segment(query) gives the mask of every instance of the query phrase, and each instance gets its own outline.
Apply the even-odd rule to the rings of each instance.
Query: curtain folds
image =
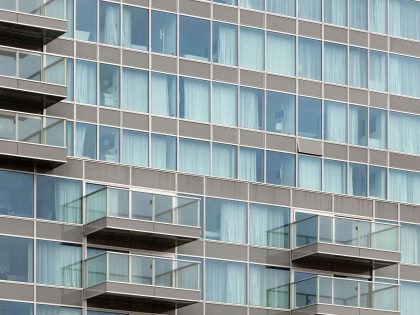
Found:
[[[77,60],[76,69],[76,102],[80,103],[91,104],[96,104],[96,63],[81,60]]]
[[[418,136],[420,133],[420,116],[396,112],[390,112],[390,116],[389,145],[390,149],[394,151],[408,153],[416,154],[420,154],[420,137]]]
[[[349,56],[350,61],[349,70],[349,80],[350,80],[349,84],[353,86],[363,88],[367,88],[367,72],[368,66],[367,53],[367,49],[357,48],[351,47],[349,53],[350,51],[350,58]]]
[[[395,36],[417,40],[420,40],[420,21],[419,17],[420,13],[420,7],[416,1],[398,0],[390,0],[390,34]]]
[[[370,0],[369,7],[370,5],[370,22],[369,20],[370,27],[370,31],[379,33],[386,34],[388,30],[388,1],[386,0]]]
[[[345,162],[332,160],[324,160],[324,165],[323,190],[327,192],[345,194],[347,191],[347,165]]]
[[[241,50],[240,59],[240,66],[246,68],[257,70],[264,70],[264,32],[261,30],[253,29],[251,28],[241,27],[240,32],[240,52]]]
[[[214,36],[218,36],[214,40],[214,44],[217,45],[217,54],[213,59],[219,63],[230,65],[237,65],[237,28],[238,27],[223,23],[214,23],[213,28]]]
[[[152,73],[151,106],[151,112],[155,114],[166,116],[175,116],[176,114],[175,103],[176,105],[176,77],[169,75],[157,73]]]
[[[298,185],[300,188],[316,190],[321,190],[321,159],[307,156],[299,156],[298,161]]]
[[[220,209],[220,240],[235,243],[246,243],[246,205],[242,203],[238,202],[226,201],[222,201]]]
[[[390,80],[390,92],[393,93],[415,97],[420,97],[420,90],[418,86],[418,82],[420,82],[420,59],[416,58],[396,55],[390,54],[389,60],[390,74],[389,72]]]
[[[237,178],[237,150],[235,146],[213,143],[213,149],[212,153],[213,155],[212,159],[213,163],[212,170],[212,175],[220,177],[229,178]]]
[[[138,70],[126,68],[123,68],[122,76],[123,94],[122,100],[124,109],[140,112],[148,112],[148,73],[145,71]]]
[[[368,22],[368,0],[349,0],[350,13],[350,17],[349,26],[353,28],[365,30],[367,30]]]
[[[321,18],[322,14],[321,10],[322,6],[321,4],[321,0],[299,0],[298,6],[299,10],[299,17],[302,18],[321,22]]]
[[[324,18],[326,23],[328,23],[341,26],[346,26],[347,24],[347,0],[324,0]]]
[[[267,10],[268,12],[280,14],[294,17],[296,14],[296,0],[267,0]]]
[[[100,39],[102,43],[112,45],[118,46],[120,43],[120,5],[113,4],[106,2],[100,2],[100,8],[102,21],[101,22]],[[127,25],[125,21],[124,26]]]
[[[259,129],[262,121],[262,117],[260,100],[262,100],[262,96],[261,91],[255,89],[247,88],[240,88],[240,126],[245,128],[254,129]]]
[[[330,141],[342,143],[347,143],[347,106],[346,104],[329,101],[324,101],[324,139]]]
[[[324,79],[328,82],[339,84],[347,84],[347,50],[346,46],[334,44],[324,43]]]
[[[203,175],[209,175],[210,171],[210,148],[208,142],[194,140],[180,139],[179,143],[180,147],[179,158],[179,171]]]
[[[284,75],[295,76],[295,41],[294,37],[286,35],[281,35],[276,33],[268,32],[267,35],[267,71],[272,73]]]
[[[123,163],[138,166],[148,166],[148,137],[147,133],[125,130],[124,129],[123,136]]]
[[[209,121],[210,111],[210,89],[208,81],[198,80],[194,79],[182,78],[180,83],[181,95],[181,109],[180,109],[182,118],[200,121]]]
[[[212,103],[213,107],[212,114],[212,119],[213,123],[215,123],[232,126],[237,126],[238,92],[237,87],[233,85],[224,84],[220,83],[213,83],[213,96]]]
[[[321,80],[321,43],[320,41],[302,38],[299,38],[298,46],[299,52],[299,59],[298,63],[299,75],[301,77],[312,79]]]

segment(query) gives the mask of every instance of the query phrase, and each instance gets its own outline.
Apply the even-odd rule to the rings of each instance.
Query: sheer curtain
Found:
[[[235,243],[246,243],[246,206],[244,203],[228,201],[221,202],[220,231],[220,240]]]
[[[349,107],[349,144],[362,145],[367,146],[367,108],[360,106],[353,106],[355,105]]]
[[[347,50],[346,46],[342,45],[333,44],[325,43],[324,48],[324,79],[328,82],[339,84],[347,84]]]
[[[37,314],[46,315],[82,315],[82,310],[79,308],[59,307],[58,306],[46,305],[38,304],[37,307]]]
[[[138,70],[126,68],[123,68],[122,78],[123,92],[122,100],[123,104],[123,108],[129,110],[143,112],[148,112],[148,73],[145,71]]]
[[[383,149],[387,148],[387,117],[388,111],[374,108],[369,108],[369,147]]]
[[[299,0],[298,6],[299,10],[299,17],[302,18],[317,21],[321,21],[321,10],[322,6],[321,4],[321,0]]]
[[[213,108],[212,113],[212,119],[213,123],[215,123],[232,126],[237,126],[237,117],[238,103],[237,105],[238,97],[238,93],[237,86],[219,83],[213,83],[213,95],[212,104]]]
[[[401,224],[401,260],[403,263],[420,265],[420,225],[408,224]]]
[[[127,164],[139,166],[148,166],[148,135],[147,133],[125,130],[123,132],[123,162]]]
[[[214,143],[213,148],[212,155],[213,153],[212,162],[213,160],[212,169],[212,175],[221,177],[230,178],[237,178],[237,150],[235,146]]]
[[[217,45],[217,56],[215,56],[214,60],[222,64],[233,65],[237,65],[237,27],[232,25],[221,23],[214,23],[213,26],[214,36],[217,36],[214,43]]]
[[[175,106],[176,90],[176,77],[174,76],[158,73],[152,73],[152,74],[151,111],[154,114],[162,115],[167,116],[175,116],[176,114]]]
[[[388,30],[388,1],[386,0],[370,0],[369,7],[370,5],[370,18],[369,22],[370,26],[370,31],[373,32],[381,33],[386,34]]]
[[[96,63],[87,61],[77,60],[76,69],[76,102],[81,103],[96,104]]]
[[[344,162],[332,160],[324,160],[323,190],[327,192],[345,194],[347,191],[347,164]]]
[[[100,22],[102,28],[100,31],[100,36],[101,42],[106,44],[113,45],[120,45],[120,6],[116,4],[113,4],[105,2],[100,2],[100,9],[102,21]]]
[[[406,202],[411,203],[420,203],[420,197],[418,193],[420,185],[420,173],[393,169],[390,169],[389,174],[389,198],[394,201]]]
[[[246,128],[255,129],[259,129],[260,125],[261,117],[260,109],[259,98],[261,92],[255,89],[241,87],[240,92],[240,126]]]
[[[324,0],[324,18],[326,23],[328,23],[337,25],[342,26],[346,26],[347,24],[347,0]]]
[[[370,65],[369,70],[370,74],[369,83],[371,89],[381,91],[388,91],[388,74],[387,65],[388,63],[387,58],[387,54],[385,53],[370,50],[370,59],[369,63]]]
[[[239,0],[239,6],[243,8],[246,8],[258,10],[264,10],[264,0]]]
[[[324,101],[324,139],[330,141],[345,143],[347,142],[347,106],[346,104],[329,101]]]
[[[209,175],[210,171],[210,148],[208,142],[195,140],[180,139],[179,158],[179,170],[183,172],[193,173],[203,175]]]
[[[321,190],[321,159],[313,157],[305,156],[299,156],[298,162],[298,186],[301,188],[316,190]]]
[[[368,22],[368,0],[349,0],[350,12],[350,27],[365,30],[367,30]]]
[[[417,315],[420,308],[420,299],[418,298],[420,295],[420,284],[418,283],[401,281],[401,299],[400,303],[401,307],[401,315]]]
[[[295,76],[295,41],[294,37],[287,35],[281,35],[276,33],[268,32],[267,35],[267,71],[272,73],[284,75]]]
[[[296,6],[296,0],[267,0],[267,11],[272,13],[276,13],[289,16],[295,16]]]
[[[246,68],[257,70],[264,70],[264,32],[260,30],[242,27],[241,26],[240,33],[240,66]]]
[[[397,0],[390,0],[390,34],[396,36],[418,40],[420,40],[420,19],[418,18],[420,14],[420,7],[417,1]]]
[[[416,97],[420,97],[420,90],[418,86],[418,82],[420,82],[420,59],[411,57],[408,57],[390,54],[389,65],[390,63],[390,92],[404,95]]]
[[[258,181],[258,173],[257,156],[258,152],[256,149],[246,148],[242,148],[241,147],[240,152],[239,178],[244,180],[251,181],[255,182]]]
[[[57,220],[63,222],[77,223],[81,223],[81,216],[82,212],[81,203],[82,205],[81,195],[82,195],[80,182],[72,180],[65,180],[61,179],[55,181],[55,200]]]
[[[390,117],[389,144],[390,150],[407,153],[420,154],[420,137],[418,136],[420,133],[420,116],[407,114],[403,113],[394,112],[390,112]]]
[[[302,38],[299,38],[299,65],[298,63],[299,76],[302,77],[312,79],[321,80],[321,43],[320,41]]]
[[[181,109],[180,109],[182,118],[201,121],[209,121],[210,111],[210,99],[209,82],[201,80],[182,78],[180,83],[181,85]]]
[[[176,166],[176,146],[175,137],[165,136],[152,134],[151,153],[152,158],[151,162],[151,166],[154,168],[164,169],[175,170]]]
[[[349,75],[350,85],[357,87],[363,88],[367,88],[367,72],[368,66],[367,55],[367,51],[366,49],[350,47],[350,60]]]

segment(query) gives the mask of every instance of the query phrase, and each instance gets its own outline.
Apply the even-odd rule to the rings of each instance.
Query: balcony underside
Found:
[[[199,239],[200,235],[200,228],[155,222],[128,219],[112,217],[106,217],[84,225],[84,232],[88,239],[88,242],[92,244],[134,248],[137,249],[144,249],[158,251],[166,251],[186,243]]]
[[[199,302],[200,298],[200,291],[182,290],[178,289],[139,285],[108,282],[84,290],[85,299],[87,300],[88,307],[101,308],[121,311],[155,313],[160,314],[187,306]]]
[[[394,311],[388,311],[360,308],[348,306],[330,305],[320,304],[313,305],[292,310],[292,315],[322,315],[326,314],[335,315],[381,315],[385,314],[394,315],[400,314],[400,312]]]
[[[374,249],[353,247],[333,244],[317,243],[313,244],[292,250],[292,260],[294,265],[300,267],[309,267],[313,269],[317,269],[340,272],[361,273],[389,266],[398,263],[400,259],[400,254],[396,252],[383,251]]]

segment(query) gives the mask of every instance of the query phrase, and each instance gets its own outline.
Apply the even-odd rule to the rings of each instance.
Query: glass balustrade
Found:
[[[4,10],[15,11],[21,13],[43,16],[53,18],[62,19],[66,19],[66,0],[0,0],[0,10]]]

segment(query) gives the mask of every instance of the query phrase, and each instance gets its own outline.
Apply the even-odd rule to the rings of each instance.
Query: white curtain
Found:
[[[101,17],[104,20],[100,23],[103,28],[100,32],[101,42],[105,44],[114,45],[119,45],[120,41],[120,6],[118,5],[105,2],[100,2]]]
[[[387,148],[387,111],[373,108],[369,108],[369,147],[383,149]]]
[[[345,143],[347,142],[347,106],[346,104],[329,101],[324,101],[324,139],[330,141]]]
[[[390,66],[390,92],[402,95],[405,95],[415,97],[420,97],[420,91],[419,87],[420,77],[420,59],[411,57],[408,57],[390,54],[389,62]]]
[[[420,21],[419,17],[420,13],[420,7],[417,1],[397,0],[390,0],[390,34],[397,36],[416,40],[420,40]]]
[[[209,175],[210,167],[210,148],[208,142],[194,140],[180,139],[179,158],[179,170],[183,172],[193,173],[203,175]]]
[[[85,157],[84,152],[85,154],[84,149],[86,137],[87,130],[88,126],[83,124],[78,124],[76,128],[76,156],[81,157]]]
[[[183,114],[182,118],[201,121],[209,122],[210,110],[210,94],[209,83],[206,81],[193,79],[183,78],[181,81],[182,86],[181,90],[183,93],[183,105]]]
[[[347,84],[347,50],[346,46],[342,45],[333,44],[325,43],[324,48],[324,79],[328,82],[339,84]]]
[[[243,8],[246,8],[258,10],[264,10],[264,0],[239,0],[239,6]]]
[[[78,60],[76,64],[76,102],[81,103],[96,104],[96,63],[80,60]]]
[[[295,16],[295,8],[296,4],[295,0],[267,0],[267,11],[272,13],[276,13],[289,16]]]
[[[349,85],[362,88],[367,88],[367,72],[368,68],[367,53],[366,49],[350,47],[350,56],[349,77],[349,81],[350,79]]]
[[[124,130],[123,137],[123,162],[127,164],[138,166],[148,166],[148,137],[147,133],[132,131]]]
[[[219,83],[213,83],[212,116],[212,120],[214,123],[232,126],[237,126],[238,94],[237,86],[225,84]]]
[[[141,112],[148,112],[148,73],[145,71],[138,70],[126,68],[123,68],[123,76],[122,80],[123,90],[123,95],[122,100],[124,109]]]
[[[222,201],[220,211],[221,212],[220,219],[220,240],[235,243],[246,243],[246,206],[244,203],[228,201]]]
[[[323,186],[324,184],[323,190],[327,192],[346,194],[347,190],[347,171],[346,173],[347,165],[345,162],[330,160],[324,160],[324,167]]]
[[[246,148],[242,148],[241,147],[240,152],[239,178],[243,180],[255,182],[259,180],[258,177],[258,153],[257,149]]]
[[[393,169],[389,169],[389,196],[390,200],[411,203],[420,203],[420,196],[418,193],[418,187],[420,187],[420,173]]]
[[[299,156],[298,162],[298,186],[301,188],[316,190],[321,190],[321,159],[313,157],[305,156]]]
[[[272,73],[284,75],[295,76],[295,41],[294,37],[286,35],[281,35],[276,33],[268,32],[267,35],[267,71]]]
[[[176,82],[176,78],[173,76],[157,73],[152,73],[152,78],[151,107],[151,113],[155,114],[167,116],[175,116],[176,112],[175,111]]]
[[[387,63],[388,65],[387,58],[387,54],[371,50],[369,58],[370,59],[369,63],[370,65],[369,69],[370,73],[369,84],[371,89],[380,91],[384,91],[384,92],[388,90],[388,76]]]
[[[122,46],[127,47],[131,47],[133,46],[132,39],[132,12],[130,7],[123,6],[123,13],[122,34]]]
[[[367,30],[368,22],[368,0],[349,0],[350,12],[350,20],[349,25],[350,27],[360,29]]]
[[[370,18],[369,22],[370,26],[370,31],[385,34],[387,34],[388,24],[388,1],[386,0],[370,0],[369,7],[370,5]]]
[[[302,18],[317,21],[321,21],[321,10],[322,6],[321,4],[321,0],[299,0],[298,6],[299,10],[299,17]]]
[[[264,31],[249,28],[241,27],[240,34],[240,66],[246,68],[257,70],[264,70]]]
[[[152,134],[152,138],[151,149],[152,150],[151,157],[152,157],[151,166],[154,168],[164,169],[175,170],[176,166],[176,138],[174,137],[164,136]]]
[[[347,24],[347,0],[324,0],[324,18],[326,23],[328,23],[341,26],[346,26]]]
[[[402,224],[401,227],[401,260],[403,263],[420,265],[420,225],[408,224]]]
[[[246,128],[255,129],[259,129],[260,122],[262,119],[260,111],[259,96],[260,91],[254,89],[248,88],[240,88],[240,126]]]
[[[420,154],[420,116],[396,112],[390,112],[390,117],[389,144],[390,150],[407,153]]]
[[[37,314],[42,315],[82,315],[82,310],[79,308],[61,307],[57,306],[47,305],[38,304],[37,307]]]
[[[420,298],[419,300],[420,292],[420,283],[401,281],[401,299],[400,303],[401,307],[401,315],[418,315],[420,307]]]
[[[213,163],[212,164],[212,175],[220,177],[229,178],[237,178],[237,150],[235,146],[213,143],[212,159]]]
[[[81,186],[78,181],[70,180],[59,179],[54,181],[55,207],[56,220],[63,222],[77,223],[81,223],[81,215],[82,211],[81,206],[82,202],[81,197]]]
[[[228,24],[220,23],[214,23],[212,28],[217,28],[217,34],[218,36],[216,41],[217,43],[217,62],[222,64],[233,65],[237,65],[237,27]]]
[[[365,107],[357,106],[349,106],[349,143],[357,145],[367,145],[367,138],[366,134],[367,130],[367,110]]]
[[[298,67],[299,71],[299,76],[302,77],[312,79],[321,80],[321,43],[320,41],[302,38],[299,38],[299,63]]]

